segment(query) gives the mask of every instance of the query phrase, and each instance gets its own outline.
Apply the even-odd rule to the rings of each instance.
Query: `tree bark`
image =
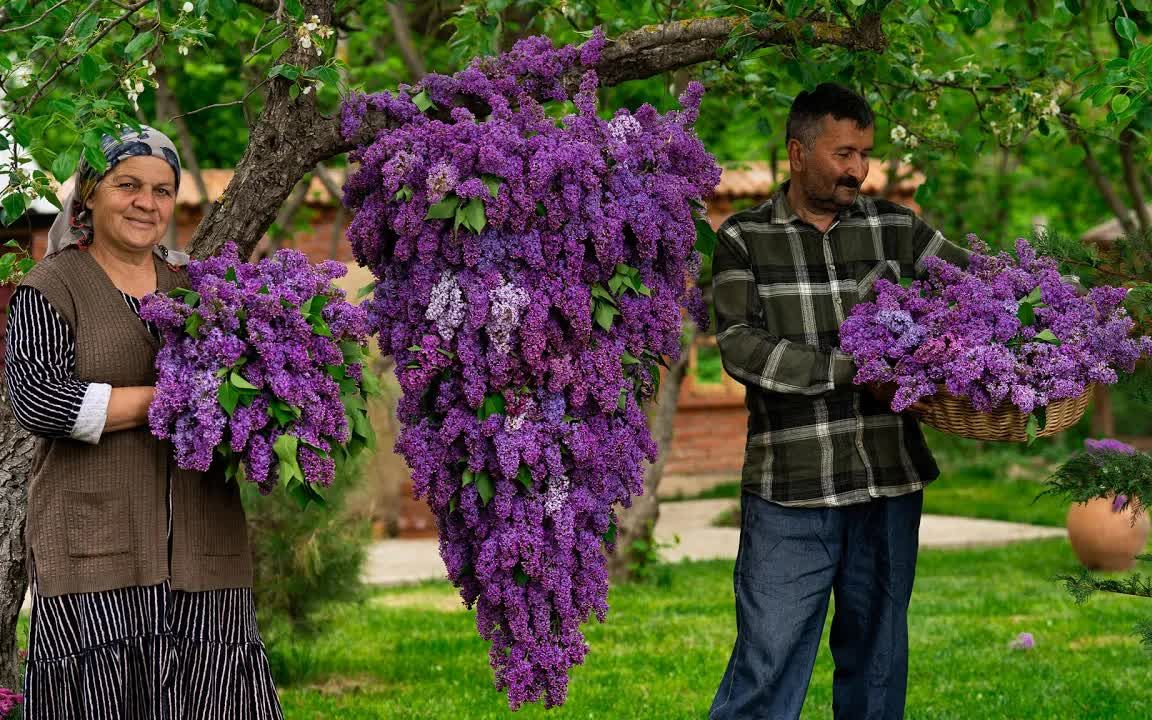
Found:
[[[6,387],[0,369],[0,529],[0,630],[0,687],[18,688],[19,674],[16,633],[17,623],[27,588],[24,535],[28,476],[37,445],[35,438],[17,424],[9,408]]]
[[[620,509],[617,515],[616,552],[608,556],[608,570],[613,581],[623,581],[631,578],[642,553],[633,549],[632,544],[638,540],[650,547],[654,541],[654,529],[659,517],[658,491],[673,438],[674,424],[681,388],[688,367],[689,349],[695,336],[695,327],[685,330],[680,358],[670,366],[662,381],[655,409],[650,421],[650,430],[659,447],[657,460],[646,468],[644,494],[633,499],[631,507]]]

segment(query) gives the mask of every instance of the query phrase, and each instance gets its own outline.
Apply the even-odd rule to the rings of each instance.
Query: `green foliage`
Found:
[[[1049,481],[1050,487],[1047,493],[1060,496],[1072,502],[1084,502],[1096,498],[1119,494],[1127,496],[1132,504],[1139,508],[1152,505],[1152,455],[1145,453],[1128,454],[1111,452],[1102,453],[1082,452],[1069,459],[1057,469]]]
[[[327,603],[358,598],[362,589],[360,574],[370,536],[369,521],[345,506],[345,499],[362,480],[358,463],[351,463],[340,468],[332,487],[325,491],[326,504],[301,512],[296,499],[281,491],[262,497],[250,483],[243,483],[255,569],[254,590],[263,632],[271,645],[296,633],[310,633],[316,629],[317,615]]]

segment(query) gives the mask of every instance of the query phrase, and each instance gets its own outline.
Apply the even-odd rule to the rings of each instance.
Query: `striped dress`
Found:
[[[168,584],[46,597],[37,592],[34,568],[30,568],[33,602],[24,688],[26,720],[281,720],[282,714],[257,626],[251,588],[242,588],[197,592],[175,591]],[[107,384],[81,382],[74,377],[75,339],[69,326],[36,289],[21,286],[14,294],[10,305],[6,343],[6,374],[13,415],[29,432],[46,437],[67,437],[96,444],[103,430],[111,388]],[[140,300],[122,292],[125,302],[138,314]],[[168,543],[171,552],[171,493],[169,484]]]

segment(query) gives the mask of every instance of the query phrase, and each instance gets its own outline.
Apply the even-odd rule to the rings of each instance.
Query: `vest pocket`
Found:
[[[89,492],[64,490],[66,514],[68,523],[67,534],[69,553],[71,557],[100,557],[129,553],[131,544],[131,526],[127,517],[127,499],[118,494],[111,492]]]

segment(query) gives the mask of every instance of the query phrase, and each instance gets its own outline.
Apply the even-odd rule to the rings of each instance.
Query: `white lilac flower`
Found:
[[[497,351],[506,354],[510,352],[512,335],[519,324],[522,311],[528,305],[530,298],[526,291],[508,282],[489,292],[490,306],[487,327],[488,335]]]
[[[426,311],[425,318],[430,321],[436,323],[438,333],[446,341],[450,341],[453,337],[456,330],[464,322],[466,310],[461,290],[453,274],[449,272],[443,272],[437,284],[432,289],[429,305]]]
[[[642,127],[637,119],[628,113],[614,118],[608,124],[608,129],[613,138],[619,142],[624,142],[630,137],[642,133]]]

